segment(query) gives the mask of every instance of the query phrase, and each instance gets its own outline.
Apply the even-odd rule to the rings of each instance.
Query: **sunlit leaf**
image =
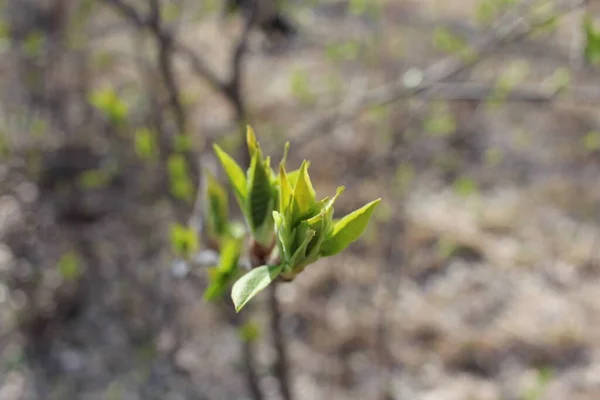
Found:
[[[257,151],[260,151],[259,145],[256,138],[254,131],[251,126],[248,125],[247,128],[246,135],[246,139],[250,157],[252,158]]]
[[[199,247],[199,239],[197,233],[192,229],[188,227],[184,226],[180,224],[174,224],[171,228],[171,242],[172,248],[174,253],[181,256],[188,256],[198,251]]]
[[[280,179],[279,210],[283,215],[287,212],[291,204],[292,199],[293,195],[293,191],[292,187],[289,182],[288,176],[282,163],[280,166],[280,171],[279,175]]]
[[[593,65],[600,62],[600,30],[595,26],[593,16],[589,13],[584,15],[583,26],[586,42],[584,49],[584,55],[585,59],[588,63]]]
[[[158,154],[158,147],[155,136],[150,129],[146,128],[142,128],[135,131],[135,147],[136,153],[140,158],[148,160],[152,160],[157,158]]]
[[[219,259],[219,263],[217,267],[211,269],[209,276],[211,281],[209,286],[204,293],[204,300],[209,301],[213,300],[224,294],[227,290],[233,279],[237,277],[239,269],[239,260],[243,241],[239,238],[230,238],[226,240],[221,248]]]
[[[233,284],[231,295],[236,311],[238,312],[255,296],[264,289],[280,275],[283,266],[279,265],[274,266],[264,265],[253,269],[244,275]]]
[[[261,227],[271,215],[273,204],[273,193],[268,173],[264,164],[260,161],[258,152],[254,154],[249,171],[249,177],[247,199],[247,216],[250,227],[254,231]]]
[[[112,123],[121,123],[127,118],[128,112],[128,106],[118,95],[112,87],[104,87],[91,93],[90,98],[90,103],[104,114]]]
[[[369,203],[344,217],[335,223],[331,236],[322,243],[320,252],[322,256],[330,256],[339,253],[360,237],[367,225],[373,212],[382,199],[378,199]]]
[[[289,265],[290,268],[294,268],[298,266],[304,260],[308,246],[311,241],[314,237],[316,233],[314,230],[310,229],[308,223],[304,220],[296,229],[296,236],[295,240],[296,242],[295,251],[290,260]]]
[[[298,178],[293,191],[294,193],[292,203],[292,220],[294,224],[311,214],[314,210],[316,199],[316,195],[308,174],[307,168],[307,163],[303,161]]]
[[[226,191],[217,181],[210,171],[205,170],[206,182],[207,182],[206,195],[207,199],[205,209],[209,234],[213,235],[219,238],[227,233],[228,225],[228,200]]]
[[[213,147],[225,171],[229,181],[233,188],[235,196],[241,208],[244,209],[247,196],[246,176],[243,171],[233,158],[223,151],[216,143]]]

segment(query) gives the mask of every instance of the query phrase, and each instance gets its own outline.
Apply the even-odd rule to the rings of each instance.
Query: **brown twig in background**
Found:
[[[283,400],[293,400],[290,378],[288,355],[285,337],[281,328],[281,313],[279,301],[277,297],[277,287],[281,284],[278,280],[268,287],[269,299],[271,333],[277,357],[273,366],[273,373],[278,381]]]
[[[253,400],[264,400],[265,398],[260,387],[257,372],[256,374],[257,369],[254,343],[250,340],[245,340],[241,339],[242,349],[242,358],[245,380]],[[229,302],[220,302],[219,304],[224,313],[228,317],[229,323],[237,329],[243,328],[244,323],[243,314],[235,312],[233,305]]]
[[[371,107],[385,106],[404,98],[416,96],[430,96],[438,87],[457,75],[494,54],[503,47],[528,37],[536,27],[543,26],[550,20],[578,9],[586,4],[588,0],[576,0],[557,9],[553,15],[548,18],[537,21],[528,21],[527,15],[523,16],[512,10],[506,13],[499,21],[492,33],[472,50],[468,58],[461,55],[453,55],[445,58],[431,65],[421,72],[421,83],[413,87],[407,86],[402,77],[365,93],[360,93],[355,101],[349,102],[354,107],[337,108],[292,130],[292,145],[306,144],[323,133],[324,129],[337,123],[347,123],[356,118],[365,110]]]
[[[172,111],[180,134],[185,134],[187,129],[186,115],[180,99],[180,90],[177,84],[173,67],[173,59],[176,53],[186,59],[195,74],[224,96],[233,107],[236,120],[243,138],[247,121],[247,111],[243,95],[243,69],[245,57],[247,53],[250,33],[255,23],[254,13],[247,19],[243,30],[236,44],[231,60],[231,71],[228,79],[221,79],[209,69],[205,62],[192,50],[180,42],[162,25],[160,17],[161,13],[159,0],[150,0],[150,12],[148,17],[143,17],[136,9],[120,0],[104,0],[114,7],[140,30],[148,30],[158,45],[158,66],[162,80],[166,88],[169,99],[168,103]],[[244,367],[244,373],[249,391],[254,400],[262,400],[264,397],[260,388],[255,364],[254,347],[251,341],[242,340],[242,359]],[[280,359],[285,361],[277,364],[276,373],[277,377],[280,381],[282,393],[285,399],[291,399],[287,382],[287,364],[284,345],[279,328],[274,328],[276,339],[275,347]],[[232,326],[239,328],[243,325],[243,319],[228,305],[224,307]],[[275,303],[271,302],[276,324],[271,326],[279,326],[280,315],[276,298]],[[247,149],[245,145],[246,141],[242,140],[244,147],[242,151],[244,163],[248,167],[250,163]],[[201,193],[201,180],[195,179],[198,186],[196,193]],[[193,214],[200,213],[196,203]],[[201,215],[193,215],[192,218],[201,219]],[[156,124],[163,126],[161,122],[157,119]]]

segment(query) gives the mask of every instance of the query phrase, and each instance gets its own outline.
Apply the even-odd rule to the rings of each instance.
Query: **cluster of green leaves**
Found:
[[[231,285],[240,275],[239,261],[243,247],[246,230],[243,224],[229,219],[229,208],[227,192],[214,177],[208,169],[204,171],[206,188],[205,192],[204,213],[206,217],[205,230],[205,237],[212,247],[218,249],[220,253],[218,264],[209,268],[208,272],[210,284],[204,293],[204,300],[209,301],[216,300],[226,293]]]
[[[261,264],[253,268],[234,283],[230,292],[237,312],[246,305],[252,298],[280,276],[286,280],[292,280],[309,265],[321,258],[338,254],[361,236],[380,199],[374,201],[338,220],[333,220],[334,202],[345,188],[340,187],[331,199],[327,197],[318,201],[308,173],[309,163],[305,160],[299,169],[290,172],[286,172],[287,145],[277,173],[270,167],[270,157],[264,157],[251,127],[247,128],[247,144],[251,162],[246,174],[232,157],[215,144],[214,149],[225,171],[237,202],[243,213],[246,226],[251,237],[248,248],[251,258]],[[211,296],[222,293],[227,282],[240,273],[236,266],[241,250],[240,229],[232,230],[227,218],[227,195],[211,176],[208,183],[207,215],[209,224],[208,235],[225,244],[221,246],[220,264],[211,274]]]

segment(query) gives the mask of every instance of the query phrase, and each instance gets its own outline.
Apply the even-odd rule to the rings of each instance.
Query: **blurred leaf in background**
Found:
[[[128,113],[128,105],[122,100],[114,89],[114,88],[108,86],[96,90],[91,93],[89,101],[96,109],[102,112],[107,119],[116,124],[122,123],[126,120]]]
[[[66,253],[62,256],[58,262],[57,267],[60,274],[63,279],[68,282],[73,281],[80,277],[83,271],[82,272],[81,262],[77,254],[71,251]]]
[[[197,252],[200,246],[198,234],[191,228],[182,225],[177,223],[171,226],[171,244],[173,252],[177,255],[183,257],[187,257]]]
[[[584,57],[587,62],[592,65],[596,65],[600,60],[600,30],[596,26],[592,14],[587,13],[584,17],[583,26],[585,36],[585,40]]]

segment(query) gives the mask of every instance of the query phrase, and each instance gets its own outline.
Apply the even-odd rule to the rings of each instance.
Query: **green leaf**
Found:
[[[218,267],[221,272],[231,273],[237,270],[240,256],[242,248],[243,240],[236,238],[232,238],[225,241],[220,253],[219,261],[219,265]]]
[[[175,254],[183,256],[187,256],[195,252],[199,249],[199,241],[197,233],[192,229],[187,227],[180,224],[174,224],[171,228],[171,240],[172,248]]]
[[[259,153],[255,152],[252,160],[249,172],[249,179],[246,214],[249,224],[253,232],[254,232],[263,226],[267,219],[271,220],[271,214],[273,207],[273,191],[268,173],[265,166],[259,158]]]
[[[600,150],[600,133],[598,132],[593,131],[588,133],[584,136],[582,140],[584,146],[587,151],[595,151]]]
[[[258,324],[254,322],[246,322],[243,326],[238,329],[238,333],[242,341],[247,342],[253,342],[257,340],[260,336],[260,328]]]
[[[331,236],[323,242],[320,252],[321,256],[330,256],[339,253],[360,237],[366,227],[373,212],[381,199],[378,199],[367,204],[361,208],[349,214],[335,223]]]
[[[249,152],[250,158],[254,157],[254,155],[258,150],[260,153],[260,148],[258,143],[254,132],[251,126],[247,125],[246,136],[247,145]]]
[[[226,240],[221,249],[218,266],[209,270],[209,276],[211,283],[204,293],[204,298],[207,302],[213,300],[225,293],[232,280],[237,276],[239,269],[239,260],[243,242],[240,238],[231,238]]]
[[[290,142],[288,141],[287,140],[284,146],[284,151],[280,164],[281,165],[285,168],[285,167],[287,160],[290,147]]]
[[[586,44],[584,50],[584,56],[587,62],[593,65],[600,61],[600,31],[595,27],[593,17],[591,14],[588,13],[584,15],[583,27],[585,35],[586,40]]]
[[[279,176],[280,180],[279,206],[279,211],[285,215],[291,204],[291,201],[293,197],[293,190],[288,179],[288,177],[283,164],[280,164],[280,172]]]
[[[228,179],[234,190],[235,196],[239,204],[240,208],[244,209],[247,195],[246,177],[243,171],[233,158],[223,151],[216,143],[213,147],[227,175]]]
[[[300,169],[300,168],[287,173],[289,182],[292,188],[295,187],[297,181],[300,174]],[[306,166],[307,170],[310,167],[311,163],[310,161],[304,161],[306,162]]]
[[[89,100],[92,105],[99,110],[109,119],[114,123],[121,123],[127,118],[128,110],[128,106],[118,95],[112,87],[105,87],[92,92]]]
[[[141,158],[147,160],[152,160],[158,158],[158,147],[156,139],[154,135],[150,129],[146,128],[141,128],[135,131],[135,150],[137,155]]]
[[[309,228],[315,231],[315,236],[308,245],[306,250],[307,256],[307,261],[311,263],[316,261],[319,257],[320,247],[330,234],[333,223],[333,205],[338,197],[342,194],[345,189],[342,185],[337,190],[333,198],[330,199],[326,198],[321,201],[323,205],[318,215],[307,220]]]
[[[469,178],[465,177],[458,177],[453,184],[454,189],[460,196],[468,196],[478,192],[478,187],[477,183],[473,180]]]
[[[295,185],[292,203],[292,224],[295,225],[302,219],[310,215],[314,209],[316,201],[316,195],[309,177],[307,170],[307,164],[305,160],[302,164],[297,181]]]
[[[217,268],[213,267],[214,268],[209,269],[209,276],[212,278],[209,285],[204,292],[203,297],[204,301],[210,302],[215,300],[219,298],[226,293],[228,284],[228,280],[226,275],[219,272]]]
[[[228,225],[228,200],[226,191],[218,182],[209,170],[205,170],[205,175],[207,178],[207,200],[205,203],[207,207],[206,211],[208,230],[209,234],[216,238],[220,238],[227,233]]]
[[[283,215],[277,211],[273,211],[273,216],[275,232],[280,253],[285,261],[289,261],[292,255],[290,247],[291,245],[291,236],[289,233],[289,228]]]
[[[83,271],[80,265],[80,260],[78,256],[73,252],[69,252],[64,254],[61,258],[58,263],[58,269],[61,276],[65,281],[71,281],[75,280],[80,277]]]
[[[278,277],[282,270],[282,265],[271,266],[267,265],[264,265],[253,269],[247,273],[235,282],[232,288],[231,295],[236,311],[239,312],[249,301]]]
[[[293,271],[297,270],[297,267],[303,268],[307,264],[303,263],[305,259],[308,246],[311,241],[314,237],[316,233],[314,230],[310,229],[307,222],[303,221],[296,230],[296,240],[297,246],[295,251],[290,261],[289,266]]]
[[[167,163],[167,167],[169,174],[170,191],[175,197],[189,202],[193,200],[194,193],[194,189],[189,172],[187,161],[183,154],[174,153],[169,156]]]

